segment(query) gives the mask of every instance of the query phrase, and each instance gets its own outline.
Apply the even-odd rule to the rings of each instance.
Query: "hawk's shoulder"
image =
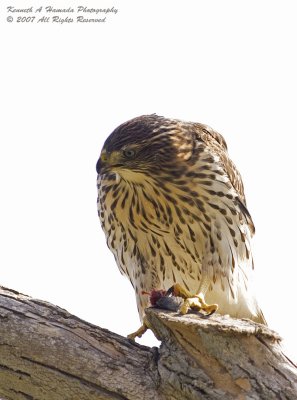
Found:
[[[233,162],[229,157],[227,144],[223,136],[219,133],[214,130],[210,127],[206,125],[195,123],[194,125],[196,134],[200,140],[202,140],[215,155],[219,157],[219,161],[229,180],[231,184],[237,193],[238,197],[237,201],[248,222],[251,232],[254,233],[255,229],[252,219],[246,207],[246,200],[244,191],[244,187],[241,175]]]

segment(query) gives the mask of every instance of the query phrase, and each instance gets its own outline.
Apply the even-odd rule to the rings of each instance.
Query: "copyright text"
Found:
[[[94,8],[82,5],[82,6],[61,8],[50,6],[47,6],[18,8],[13,6],[7,6],[7,22],[12,23],[24,23],[53,24],[72,24],[105,23],[112,20],[119,11],[116,7],[102,8],[98,7]]]

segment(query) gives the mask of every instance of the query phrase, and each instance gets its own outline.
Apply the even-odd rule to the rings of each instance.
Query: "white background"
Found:
[[[156,112],[161,115],[206,123],[223,134],[229,144],[229,152],[243,175],[249,209],[256,225],[256,234],[253,242],[258,298],[269,325],[283,336],[288,355],[297,360],[296,335],[296,154],[296,49],[297,27],[294,1],[237,1],[163,0],[87,1],[80,3],[65,0],[48,3],[10,0],[1,4],[1,139],[0,148],[1,194],[0,221],[1,237],[0,284],[51,302],[88,321],[124,335],[138,328],[139,324],[133,291],[128,281],[120,275],[100,228],[96,208],[96,177],[95,166],[103,141],[117,125],[137,115]],[[101,7],[114,6],[119,9],[118,15],[108,16],[106,24],[19,24],[6,22],[6,4],[21,8],[51,4],[59,8],[80,5]],[[150,345],[156,343],[149,333],[141,342]]]

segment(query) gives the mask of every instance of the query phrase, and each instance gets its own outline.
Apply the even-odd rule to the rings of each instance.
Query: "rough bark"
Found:
[[[160,349],[141,346],[111,332],[81,320],[62,309],[49,303],[31,298],[15,291],[2,288],[0,292],[0,398],[7,400],[45,400],[154,399],[166,400],[185,399],[297,399],[297,369],[282,353],[279,343],[280,338],[276,333],[262,326],[247,320],[237,320],[216,315],[206,319],[193,314],[180,316],[175,313],[153,309],[147,309],[147,319],[154,332],[162,342]]]

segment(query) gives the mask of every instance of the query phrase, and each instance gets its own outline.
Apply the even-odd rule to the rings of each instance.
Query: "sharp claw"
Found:
[[[127,336],[128,339],[135,341],[136,337],[141,338],[143,334],[147,331],[148,327],[145,323],[144,323],[138,330],[128,335]]]
[[[147,316],[144,316],[143,321],[143,323],[138,330],[128,335],[127,336],[128,339],[131,340],[135,341],[136,337],[140,338],[149,328],[150,330],[150,325],[146,317]]]
[[[174,296],[181,297],[185,299],[195,297],[195,296],[190,293],[190,292],[179,284],[177,284],[179,283],[175,284],[169,289]]]
[[[217,307],[215,308],[206,315],[206,316],[210,316],[216,312],[218,308],[218,305],[216,304],[212,305]]]
[[[166,293],[166,296],[169,296],[174,294],[174,286],[176,285],[174,285],[168,289]]]
[[[218,305],[214,304],[210,305],[205,302],[204,295],[203,293],[199,293],[198,295],[194,295],[184,288],[179,284],[175,284],[169,289],[170,293],[176,296],[182,297],[185,300],[180,308],[180,314],[185,314],[191,309],[199,311],[202,310],[206,312],[208,316],[214,313],[218,309]]]

